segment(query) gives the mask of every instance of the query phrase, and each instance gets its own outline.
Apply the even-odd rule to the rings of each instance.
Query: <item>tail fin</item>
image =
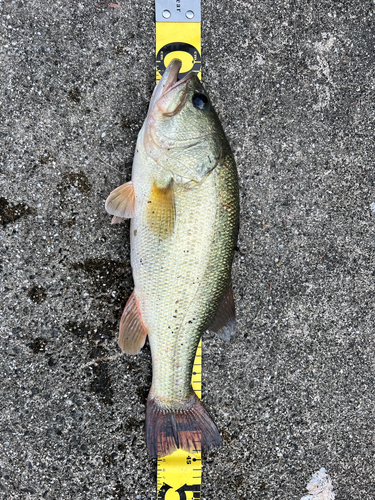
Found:
[[[146,435],[148,452],[153,457],[158,457],[169,455],[179,448],[191,453],[199,451],[205,451],[222,444],[222,440],[216,427],[200,400],[194,393],[190,401],[183,408],[172,411],[163,406],[159,405],[155,400],[149,397],[147,402],[146,419]]]

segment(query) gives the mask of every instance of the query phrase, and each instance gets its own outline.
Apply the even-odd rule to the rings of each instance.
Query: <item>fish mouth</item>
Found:
[[[151,101],[151,106],[156,103],[159,99],[163,97],[170,91],[189,82],[194,76],[194,73],[189,73],[179,80],[179,74],[182,64],[181,60],[177,59],[173,59],[168,66],[165,71],[161,79],[155,88]]]
[[[186,74],[183,78],[179,79],[179,72],[181,68],[182,62],[178,59],[172,60],[167,69],[169,72],[167,76],[166,82],[164,86],[162,96],[165,96],[169,92],[174,89],[187,83],[194,77],[194,74],[190,72],[191,73]]]
[[[151,98],[147,117],[143,127],[147,132],[147,136],[154,144],[162,149],[166,149],[169,147],[164,147],[161,142],[161,130],[157,131],[159,120],[163,117],[172,117],[177,114],[183,107],[186,101],[188,93],[189,83],[194,78],[196,78],[195,73],[189,72],[179,80],[179,76],[182,63],[180,59],[173,59],[166,69],[161,79],[155,87]],[[169,140],[166,136],[164,140]]]

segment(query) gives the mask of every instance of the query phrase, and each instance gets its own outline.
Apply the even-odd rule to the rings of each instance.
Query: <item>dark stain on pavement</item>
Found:
[[[66,330],[72,333],[76,336],[78,337],[85,338],[91,337],[91,334],[97,331],[97,327],[95,327],[92,325],[84,323],[79,323],[72,321],[68,321],[64,326]]]
[[[84,172],[81,171],[77,172],[69,172],[63,175],[61,182],[57,186],[57,190],[62,197],[67,197],[70,189],[77,189],[84,194],[88,194],[91,190],[92,186],[87,176]]]
[[[95,361],[90,367],[88,375],[93,377],[90,384],[90,390],[99,397],[102,402],[107,405],[112,405],[113,392],[111,382],[111,378],[109,374],[107,358],[106,357],[108,353],[105,343],[108,338],[113,336],[114,332],[117,328],[117,322],[104,321],[100,326],[81,322],[70,321],[64,324],[64,329],[81,339],[89,340],[89,347],[88,358]]]
[[[113,466],[115,463],[115,459],[117,454],[113,452],[114,453],[104,455],[103,458],[103,463],[108,466]]]
[[[122,484],[118,481],[114,487],[113,488],[112,497],[117,500],[119,500],[125,498],[125,488],[123,484]]]
[[[125,422],[124,427],[126,431],[129,431],[137,430],[141,427],[141,423],[135,417],[131,417]]]
[[[147,402],[147,398],[149,393],[151,382],[149,385],[145,386],[138,386],[136,389],[136,393],[139,399],[140,403],[146,406]]]
[[[45,288],[39,285],[36,284],[29,289],[27,293],[30,299],[35,303],[39,304],[44,301],[47,297],[46,298]]]
[[[233,483],[235,487],[236,488],[240,487],[243,483],[244,481],[244,477],[241,475],[236,475],[233,479]]]
[[[226,428],[222,428],[221,430],[220,428],[220,434],[222,438],[223,442],[223,443],[228,444],[235,439],[238,438],[238,433],[234,432],[235,433],[230,433]]]
[[[111,384],[111,379],[108,368],[108,362],[100,360],[95,363],[92,367],[94,378],[90,385],[90,390],[95,394],[99,396],[102,402],[107,405],[113,405],[113,390]]]
[[[77,87],[70,89],[67,94],[67,99],[71,101],[76,103],[80,103],[81,99],[82,99],[82,95],[80,91]]]
[[[42,338],[35,338],[32,343],[28,344],[28,347],[30,347],[34,353],[35,354],[37,354],[45,352],[48,341]]]
[[[137,123],[123,115],[121,118],[120,123],[121,128],[126,129],[130,129],[134,126],[137,126]]]
[[[130,267],[129,262],[127,262],[102,258],[91,258],[93,259],[88,259],[83,262],[72,263],[71,267],[76,270],[84,270],[93,279],[92,284],[100,289],[110,287],[114,281],[118,281],[120,277],[123,277],[124,273],[124,269],[128,269]]]
[[[82,262],[71,263],[70,266],[76,270],[83,270],[91,279],[90,284],[92,289],[90,295],[91,297],[106,303],[113,304],[114,308],[114,317],[121,317],[122,310],[131,292],[132,286],[130,262],[126,261],[113,260],[101,258],[88,259]]]
[[[45,150],[40,154],[39,158],[39,162],[44,165],[49,163],[50,162],[54,161],[54,159],[52,155],[49,151]]]
[[[35,208],[22,203],[12,206],[9,203],[4,197],[0,197],[0,223],[4,226],[9,223],[14,223],[18,219],[24,216],[29,215],[35,215],[37,212]]]

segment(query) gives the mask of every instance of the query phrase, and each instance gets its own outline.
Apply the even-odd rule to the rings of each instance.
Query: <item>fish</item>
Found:
[[[148,335],[152,358],[152,382],[147,401],[145,429],[148,453],[153,457],[167,456],[179,448],[191,453],[196,449],[196,441],[200,440],[202,452],[221,445],[222,441],[217,428],[203,404],[192,389],[191,378],[196,350],[203,332],[207,330],[214,331],[223,339],[230,339],[236,331],[235,309],[231,277],[231,270],[239,223],[239,191],[236,165],[223,129],[209,97],[197,76],[191,72],[179,79],[181,61],[175,59],[170,62],[152,95],[146,119],[138,135],[133,163],[131,180],[112,191],[106,200],[105,209],[113,216],[112,223],[118,223],[130,218],[130,247],[134,289],[125,307],[120,322],[118,344],[126,354],[139,354]]]

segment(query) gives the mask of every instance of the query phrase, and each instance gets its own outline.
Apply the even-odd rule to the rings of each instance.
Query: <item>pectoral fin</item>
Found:
[[[105,203],[105,208],[108,213],[115,216],[117,218],[131,218],[134,216],[135,208],[135,195],[134,186],[132,180],[120,186],[110,193]],[[116,220],[111,223],[116,223],[119,221]]]
[[[230,281],[225,294],[210,325],[208,329],[216,334],[221,340],[226,341],[230,340],[234,336],[237,331],[237,325],[235,317],[235,306],[232,286],[232,282]]]
[[[124,309],[120,323],[118,345],[128,354],[138,354],[144,345],[148,332],[142,320],[138,304],[138,300],[134,291],[133,291]]]
[[[174,195],[173,182],[172,180],[164,187],[160,187],[155,183],[153,184],[147,203],[146,211],[147,217],[147,223],[153,234],[161,239],[166,239],[172,234],[175,222],[175,202]]]

